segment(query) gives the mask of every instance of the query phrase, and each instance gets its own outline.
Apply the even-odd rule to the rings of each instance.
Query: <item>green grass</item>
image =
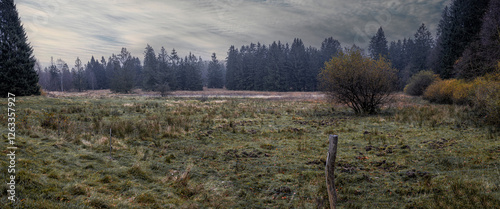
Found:
[[[486,127],[481,127],[472,120],[467,107],[443,105],[431,105],[417,98],[403,98],[383,109],[379,115],[358,116],[344,106],[334,106],[321,101],[294,101],[247,99],[190,99],[131,97],[109,98],[63,98],[23,97],[17,99],[17,183],[18,203],[10,205],[6,195],[7,185],[1,184],[1,208],[312,208],[328,206],[324,167],[328,145],[328,134],[339,134],[339,141],[335,175],[338,192],[338,208],[497,208],[500,203],[500,145],[499,134]],[[7,141],[6,122],[3,122],[0,149],[6,153]],[[0,178],[7,180],[7,161],[5,157],[0,162]],[[112,153],[109,157],[109,129],[112,133]],[[2,100],[0,107],[6,112],[7,102]],[[0,121],[7,121],[6,114],[1,114]]]

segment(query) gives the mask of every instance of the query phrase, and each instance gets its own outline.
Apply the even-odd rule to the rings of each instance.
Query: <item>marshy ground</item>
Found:
[[[328,203],[324,167],[328,145],[328,134],[338,134],[339,140],[336,167],[336,184],[338,191],[338,208],[497,208],[500,204],[500,137],[498,131],[488,127],[481,127],[472,120],[467,107],[429,104],[421,99],[399,95],[377,115],[356,115],[346,107],[330,104],[322,97],[302,95],[277,98],[240,98],[199,96],[183,98],[173,95],[166,97],[130,96],[86,93],[90,95],[51,95],[54,97],[19,97],[16,102],[17,120],[18,171],[16,177],[19,202],[10,205],[6,196],[7,184],[0,185],[2,192],[1,201],[2,208],[307,208],[326,207]],[[0,178],[7,179],[7,160],[1,160]],[[7,145],[7,131],[3,131],[0,149],[5,152]],[[0,107],[7,108],[7,101],[1,101]],[[0,121],[7,121],[6,114],[1,114]],[[2,130],[6,130],[6,123],[2,123]],[[110,128],[112,150],[110,154]]]

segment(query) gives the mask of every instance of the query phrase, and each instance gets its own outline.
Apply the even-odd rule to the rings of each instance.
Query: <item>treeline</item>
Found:
[[[389,45],[385,37],[385,34],[382,28],[379,29],[375,36],[373,36],[370,42],[369,49],[370,56],[374,59],[378,59],[379,57],[383,57],[391,61],[392,67],[396,69],[399,80],[399,89],[402,90],[409,80],[411,76],[423,70],[429,69],[428,62],[429,57],[434,45],[434,41],[431,33],[428,29],[425,24],[422,24],[415,33],[413,37],[404,38],[403,40],[391,41]]]
[[[432,70],[443,79],[456,78],[471,80],[492,72],[496,69],[497,62],[500,58],[500,10],[499,1],[479,0],[454,0],[451,4],[444,9],[438,27],[436,40],[433,40],[432,36],[423,23],[413,37],[391,42],[388,49],[388,58],[392,63],[393,67],[399,70],[400,83],[402,88],[406,84],[411,76],[423,70]]]
[[[455,78],[471,80],[492,72],[496,69],[497,62],[500,58],[500,10],[499,1],[479,0],[455,0],[443,10],[441,21],[440,20],[435,41],[431,33],[423,23],[413,36],[388,43],[382,28],[371,39],[368,50],[373,60],[383,56],[392,63],[392,67],[398,70],[399,86],[401,91],[412,76],[424,70],[431,70],[437,74],[443,79]]]
[[[223,77],[223,67],[218,61],[214,53],[211,60],[208,64],[198,57],[191,53],[183,58],[179,56],[174,48],[169,54],[163,47],[157,55],[151,46],[147,45],[144,52],[144,63],[142,64],[138,57],[134,57],[128,52],[126,48],[122,48],[120,54],[110,56],[107,60],[103,57],[99,60],[92,57],[87,64],[83,64],[79,58],[76,59],[74,66],[70,67],[65,61],[58,59],[55,63],[52,59],[50,66],[46,67],[42,70],[41,66],[38,63],[35,67],[40,78],[38,83],[45,89],[51,91],[82,91],[87,90],[110,89],[115,92],[126,93],[130,92],[133,88],[141,88],[145,90],[165,92],[173,90],[202,90],[209,80],[211,86],[220,87],[225,84],[219,79]],[[217,78],[209,78],[206,76],[212,76]]]
[[[278,91],[318,91],[318,74],[323,67],[325,62],[336,56],[343,50],[339,41],[331,37],[323,41],[320,49],[315,48],[310,46],[306,48],[301,39],[296,38],[290,47],[288,43],[274,42],[268,46],[259,43],[242,46],[239,50],[233,46],[229,47],[227,61],[227,73],[226,77],[227,83],[227,88],[233,90],[255,90]],[[429,69],[428,64],[428,58],[434,46],[434,42],[431,33],[423,23],[412,38],[406,38],[403,40],[393,41],[389,44],[381,27],[372,38],[368,47],[368,53],[374,59],[381,57],[387,59],[392,63],[392,67],[398,70],[398,75],[401,91],[412,75],[422,70]]]
[[[229,47],[226,66],[226,88],[232,90],[299,91],[318,91],[318,85],[317,76],[325,61],[330,59],[342,50],[339,42],[331,37],[324,40],[320,49],[315,48],[310,46],[306,48],[301,39],[296,38],[290,47],[288,43],[274,42],[268,46],[259,43],[242,46],[239,50],[233,46]]]

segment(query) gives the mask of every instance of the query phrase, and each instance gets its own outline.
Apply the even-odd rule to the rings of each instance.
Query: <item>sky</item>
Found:
[[[224,60],[231,45],[238,47],[258,42],[268,45],[275,41],[292,43],[294,38],[301,38],[306,46],[320,47],[321,43],[325,38],[332,37],[340,41],[343,48],[355,44],[366,49],[370,39],[376,32],[379,27],[383,28],[388,41],[412,37],[422,23],[426,24],[434,36],[443,8],[449,4],[451,0],[271,0],[109,0],[105,1],[91,0],[16,0],[17,8],[35,56],[44,67],[50,63],[51,58],[64,60],[71,68],[78,56],[85,64],[93,56],[100,59],[103,55],[106,59],[113,54],[119,54],[123,46],[133,55],[143,60],[145,47],[150,44],[157,54],[163,46],[169,53],[174,47],[180,56],[185,56],[190,52],[209,61],[211,54],[215,52],[219,60]]]

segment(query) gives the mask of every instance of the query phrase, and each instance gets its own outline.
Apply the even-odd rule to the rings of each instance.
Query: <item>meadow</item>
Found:
[[[393,102],[383,107],[378,115],[357,115],[345,106],[335,105],[323,98],[285,99],[195,97],[184,98],[174,97],[115,96],[19,97],[16,102],[17,196],[21,199],[13,204],[7,198],[7,184],[1,184],[0,204],[4,208],[325,208],[328,204],[324,170],[329,134],[339,135],[335,175],[338,192],[337,208],[500,208],[500,131],[476,123],[469,108],[464,106],[430,104],[420,98],[396,95]],[[7,182],[7,114],[0,115],[2,140],[0,147],[4,154],[0,161],[0,178]],[[7,100],[1,100],[0,105],[3,114],[7,106]]]

